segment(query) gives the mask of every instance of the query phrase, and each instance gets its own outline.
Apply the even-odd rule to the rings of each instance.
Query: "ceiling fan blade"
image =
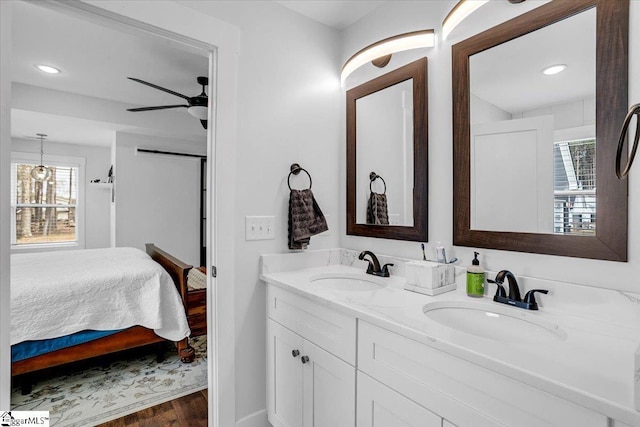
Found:
[[[200,120],[201,123],[204,129],[207,129],[207,120]]]
[[[163,106],[143,107],[137,108],[127,109],[127,111],[134,112],[147,111],[158,110],[167,109],[178,108],[182,107],[187,108],[190,106],[186,105],[166,105],[168,106]]]
[[[159,86],[139,79],[130,77],[126,77],[129,79],[137,82],[151,87],[165,92],[188,100],[190,98],[187,96],[179,93]]]

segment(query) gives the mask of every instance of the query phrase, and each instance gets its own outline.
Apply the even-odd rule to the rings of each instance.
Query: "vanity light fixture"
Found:
[[[567,68],[567,65],[563,64],[556,64],[551,66],[550,66],[543,69],[542,73],[546,75],[552,75],[557,74],[563,71]]]
[[[58,74],[62,71],[52,66],[41,64],[36,64],[35,66],[41,71],[42,71],[49,74]]]
[[[435,44],[435,33],[433,29],[428,29],[401,34],[381,40],[362,49],[352,56],[344,65],[341,71],[341,84],[343,87],[347,77],[358,68],[370,61],[379,67],[383,67],[389,62],[390,56],[394,53],[418,48],[433,47]]]
[[[445,18],[442,25],[442,39],[445,40],[455,27],[459,24],[481,6],[488,2],[488,0],[461,0],[454,7]]]

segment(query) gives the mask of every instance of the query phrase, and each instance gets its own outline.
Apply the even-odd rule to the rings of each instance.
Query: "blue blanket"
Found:
[[[47,353],[98,339],[122,331],[120,330],[110,330],[104,331],[86,330],[72,334],[56,338],[46,340],[26,341],[16,344],[11,347],[12,353],[12,362],[15,362]]]

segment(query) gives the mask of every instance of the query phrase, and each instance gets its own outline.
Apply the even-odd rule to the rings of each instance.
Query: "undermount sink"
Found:
[[[326,273],[320,275],[314,276],[309,279],[312,284],[327,289],[345,291],[374,291],[382,289],[387,285],[382,279],[378,279],[374,277],[369,277],[362,274],[340,273]]]
[[[494,340],[512,343],[541,343],[566,340],[567,334],[556,324],[537,318],[530,313],[522,309],[498,306],[481,302],[463,301],[441,301],[426,304],[423,308],[424,314],[430,319],[442,325],[477,336]]]

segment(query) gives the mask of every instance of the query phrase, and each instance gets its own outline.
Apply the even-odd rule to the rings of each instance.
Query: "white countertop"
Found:
[[[374,291],[352,291],[334,290],[312,283],[309,279],[320,274],[364,274],[364,269],[336,263],[296,270],[272,272],[263,265],[261,279],[268,283],[306,297],[316,302],[333,308],[500,373],[631,425],[640,427],[640,413],[634,409],[634,381],[640,381],[639,374],[634,378],[634,356],[640,341],[637,325],[625,326],[618,323],[608,323],[600,318],[590,319],[583,314],[569,314],[558,306],[543,307],[538,311],[530,311],[493,302],[491,297],[469,298],[459,284],[457,290],[432,297],[405,290],[403,276],[381,278],[388,286]],[[514,315],[556,324],[567,334],[566,339],[549,340],[543,343],[509,342],[499,339],[483,338],[448,327],[429,319],[423,312],[424,305],[436,301],[470,301],[496,305],[505,310],[512,310]],[[635,300],[629,303],[638,305]]]

